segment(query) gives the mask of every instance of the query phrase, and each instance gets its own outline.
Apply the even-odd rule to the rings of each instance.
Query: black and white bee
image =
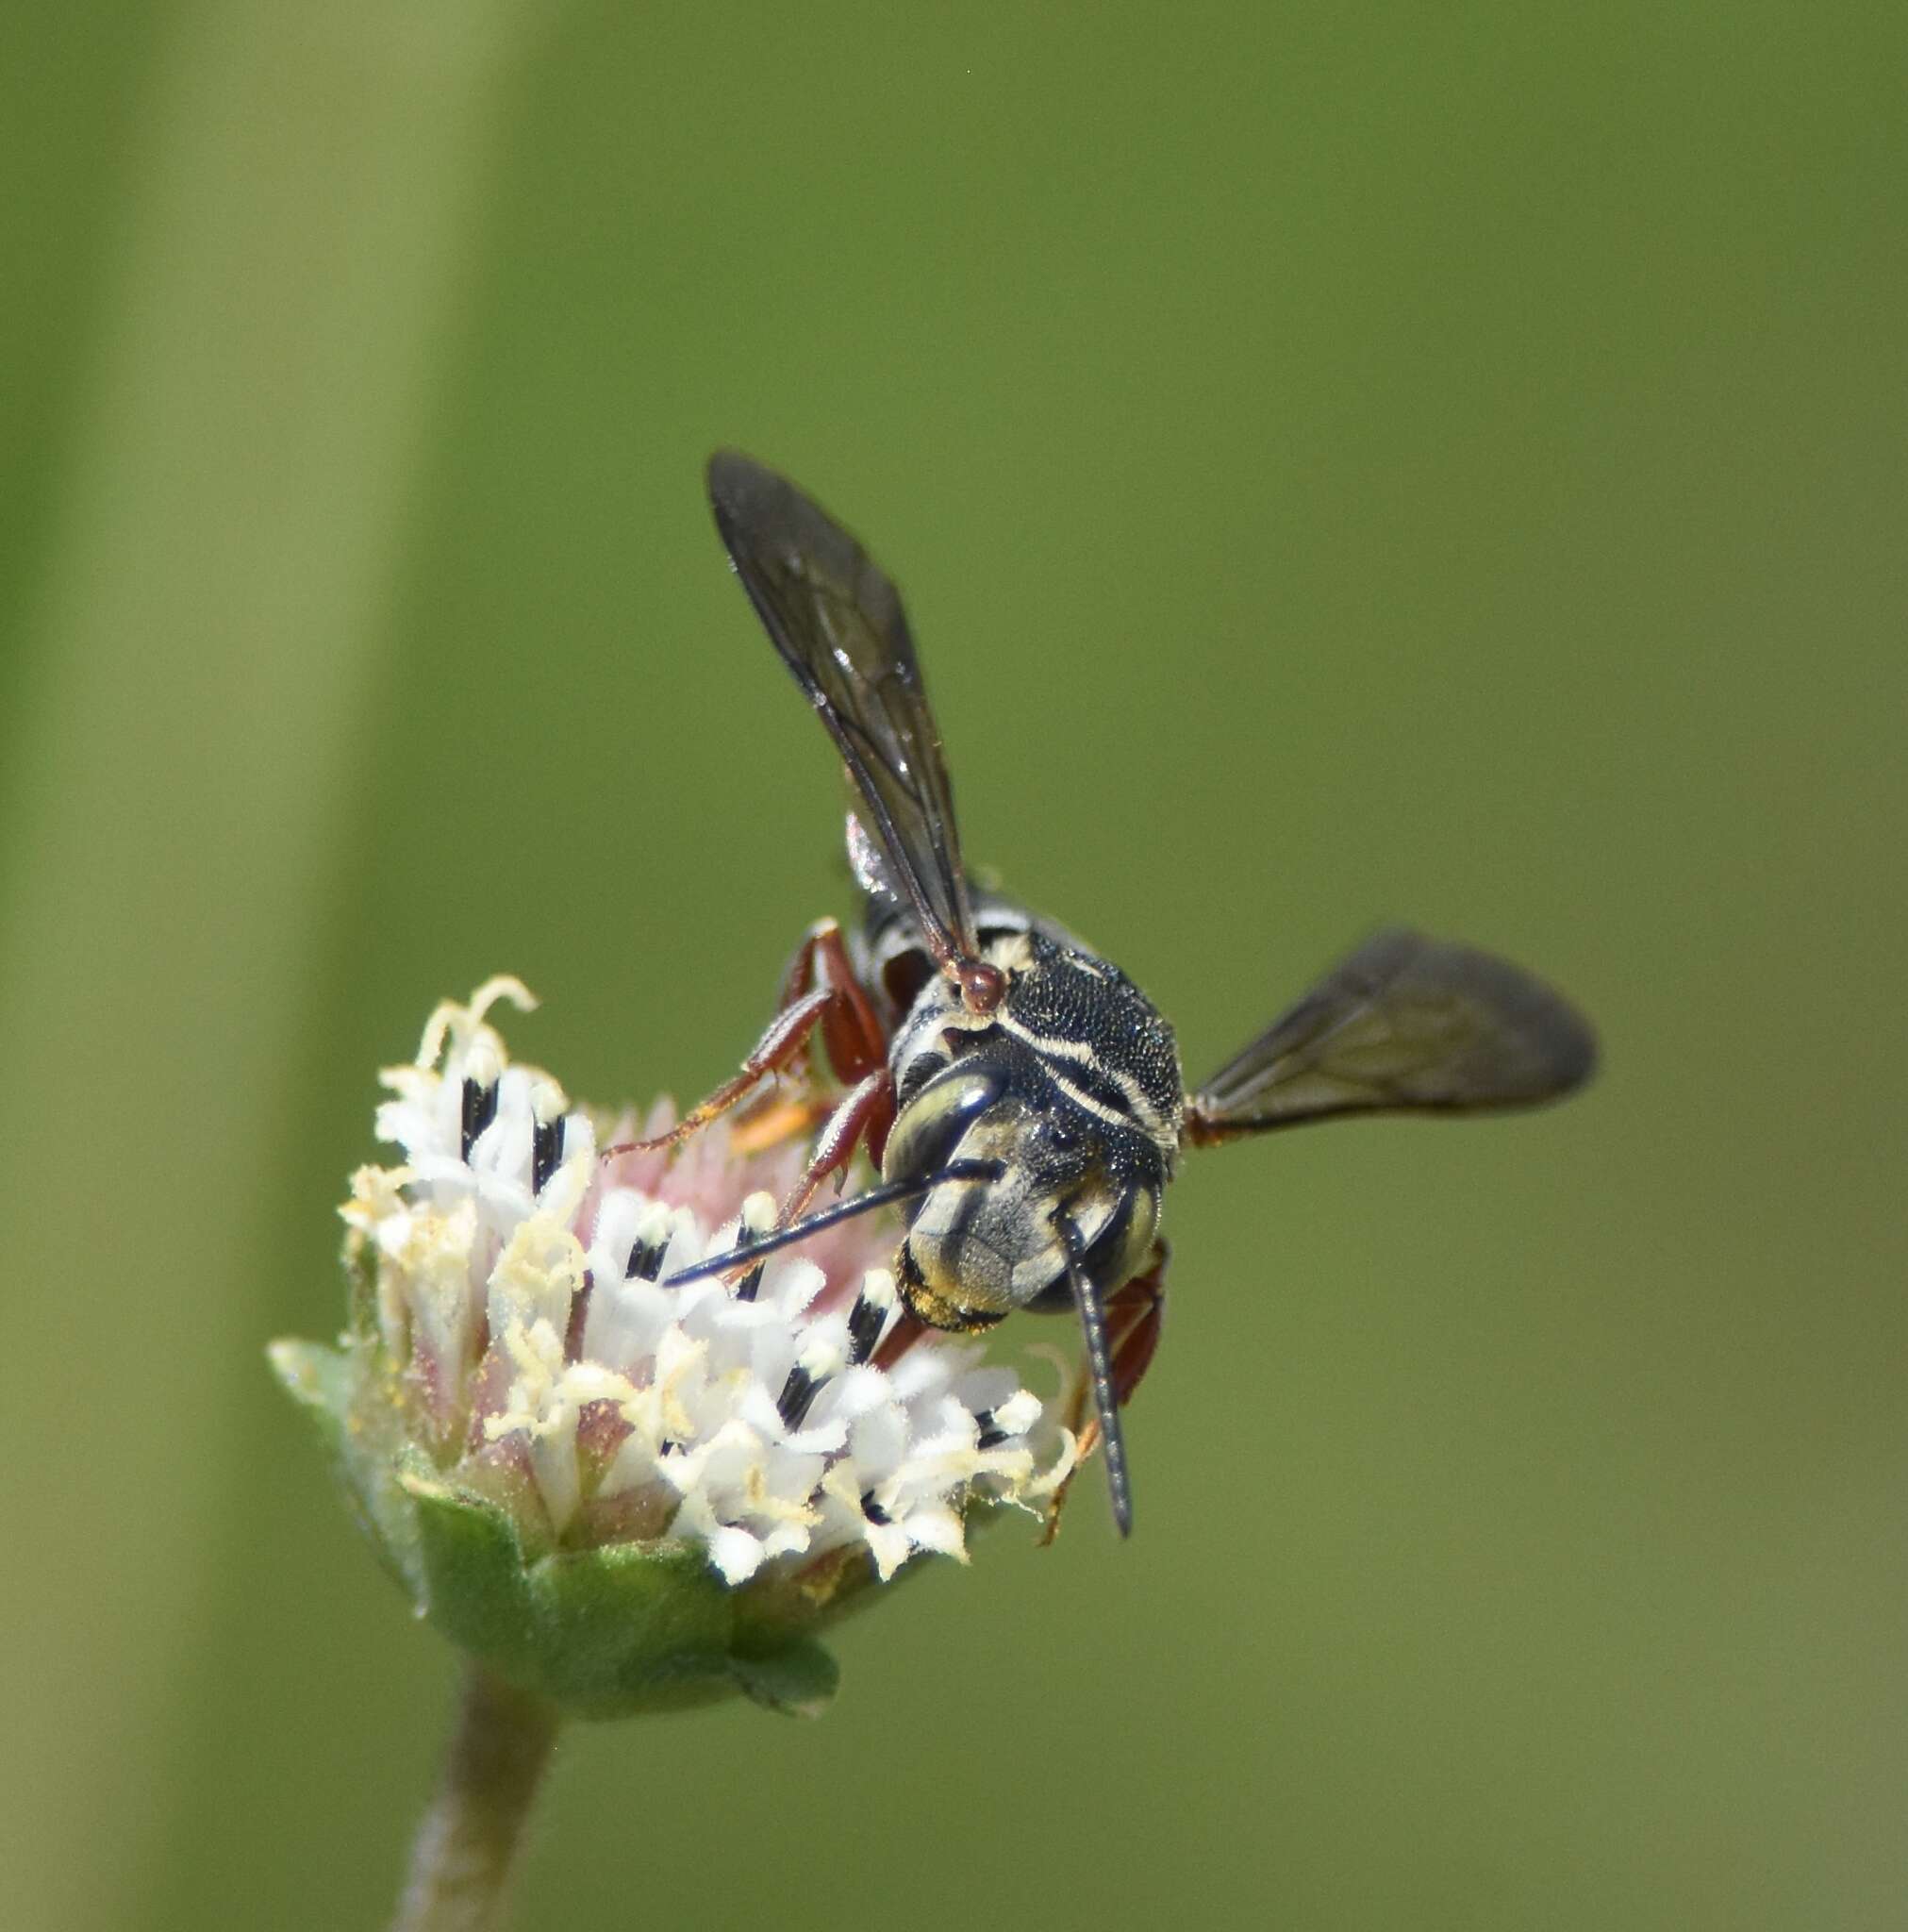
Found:
[[[778,1012],[738,1074],[653,1145],[678,1141],[758,1092],[769,1078],[821,1053],[839,1084],[805,1172],[771,1231],[672,1279],[738,1270],[850,1214],[903,1203],[908,1225],[893,1271],[908,1322],[954,1332],[981,1331],[1018,1310],[1074,1310],[1081,1324],[1117,1524],[1129,1531],[1133,1506],[1119,1414],[1152,1358],[1164,1309],[1163,1196],[1182,1149],[1350,1113],[1479,1111],[1548,1102],[1583,1084],[1596,1058],[1592,1029],[1561,995],[1491,955],[1394,929],[1369,940],[1203,1085],[1186,1092],[1173,1030],[1139,987],[1058,924],[971,883],[962,861],[949,775],[898,591],[854,539],[799,489],[742,455],[721,452],[708,464],[708,492],[722,540],[769,636],[836,743],[856,797],[848,823],[849,856],[865,905],[852,941],[829,920],[807,933],[789,969]],[[808,1201],[864,1147],[882,1183],[805,1219]],[[857,1354],[874,1353],[879,1322],[855,1325]]]

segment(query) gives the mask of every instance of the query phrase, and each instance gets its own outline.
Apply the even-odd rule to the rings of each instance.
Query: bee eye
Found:
[[[1003,1085],[997,1073],[982,1068],[961,1072],[943,1065],[900,1110],[883,1157],[883,1175],[890,1180],[925,1174],[951,1159],[976,1118],[999,1099]]]

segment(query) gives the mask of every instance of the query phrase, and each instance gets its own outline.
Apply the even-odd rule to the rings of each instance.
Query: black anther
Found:
[[[864,1294],[858,1296],[849,1318],[849,1359],[852,1364],[861,1364],[871,1355],[880,1336],[887,1311],[873,1303]]]
[[[533,1129],[532,1176],[533,1193],[539,1193],[561,1162],[565,1137],[565,1117],[559,1116],[550,1123],[537,1123]]]
[[[792,1431],[800,1428],[824,1378],[817,1377],[799,1363],[790,1369],[778,1401],[778,1409],[786,1426]]]
[[[468,1075],[461,1084],[460,1158],[468,1162],[475,1141],[495,1118],[498,1102],[498,1086],[494,1082],[486,1088]]]
[[[631,1247],[624,1278],[639,1278],[653,1282],[657,1280],[668,1250],[671,1237],[666,1233],[659,1242],[652,1242],[638,1239]]]

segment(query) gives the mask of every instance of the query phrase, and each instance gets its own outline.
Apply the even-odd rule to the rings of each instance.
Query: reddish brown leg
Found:
[[[893,1083],[889,1069],[884,1064],[865,1077],[838,1105],[820,1134],[807,1165],[780,1207],[776,1227],[787,1227],[799,1217],[821,1184],[831,1176],[844,1175],[856,1149],[865,1141],[877,1162],[894,1116]]]
[[[824,919],[811,927],[795,955],[785,982],[783,1003],[785,1007],[815,986],[824,987],[835,995],[835,1002],[823,1017],[821,1031],[830,1067],[843,1083],[857,1082],[887,1063],[888,1043],[885,1029],[868,995],[855,975],[838,922]]]
[[[655,1152],[680,1143],[742,1101],[764,1077],[788,1071],[801,1056],[834,996],[828,991],[817,989],[780,1010],[744,1061],[739,1073],[685,1115],[671,1130],[651,1139],[617,1144],[604,1151],[603,1159],[633,1152]]]
[[[893,1083],[887,1061],[888,1041],[871,1002],[854,973],[838,925],[830,919],[812,927],[796,954],[784,988],[784,1002],[803,997],[802,988],[818,980],[832,997],[821,1019],[822,1042],[829,1065],[839,1079],[855,1083],[828,1116],[803,1174],[780,1206],[775,1227],[787,1227],[798,1219],[824,1180],[844,1175],[858,1146],[865,1144],[877,1169],[895,1115]]]
[[[1112,1356],[1112,1380],[1119,1407],[1125,1407],[1150,1366],[1162,1331],[1166,1298],[1165,1276],[1170,1254],[1167,1242],[1156,1240],[1147,1268],[1104,1301],[1104,1309]],[[1099,1443],[1100,1426],[1092,1408],[1090,1379],[1083,1372],[1069,1390],[1064,1420],[1078,1441],[1078,1461],[1049,1501],[1042,1544],[1053,1541],[1071,1482]]]
[[[1170,1254],[1167,1242],[1157,1240],[1148,1267],[1107,1300],[1106,1314],[1113,1352],[1113,1382],[1120,1407],[1127,1406],[1152,1362],[1162,1332],[1166,1301],[1165,1276]]]
[[[871,1358],[872,1366],[884,1370],[891,1370],[905,1352],[920,1339],[932,1332],[929,1325],[908,1308],[904,1307]]]
[[[604,1159],[633,1152],[655,1152],[678,1144],[746,1099],[763,1079],[790,1072],[810,1049],[818,1028],[830,1067],[841,1081],[860,1083],[886,1068],[887,1041],[879,1019],[854,974],[838,924],[830,919],[812,927],[797,950],[786,978],[778,1011],[736,1075],[692,1109],[669,1132],[646,1141],[621,1143],[605,1150]],[[892,1104],[871,1123],[871,1148],[877,1161],[892,1114]]]

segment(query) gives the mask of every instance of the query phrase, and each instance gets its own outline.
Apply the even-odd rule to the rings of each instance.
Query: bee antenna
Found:
[[[1121,1538],[1131,1535],[1133,1513],[1131,1483],[1115,1389],[1105,1320],[1100,1295],[1082,1260],[1078,1232],[1063,1210],[1054,1217],[1067,1258],[1069,1280],[1085,1338],[1097,1416],[1105,1456],[1110,1496],[1116,1525]]]
[[[998,1181],[1005,1170],[997,1160],[958,1160],[932,1174],[879,1185],[838,1205],[670,1274],[660,1286],[679,1286],[745,1265],[863,1213],[926,1193],[946,1181]]]

